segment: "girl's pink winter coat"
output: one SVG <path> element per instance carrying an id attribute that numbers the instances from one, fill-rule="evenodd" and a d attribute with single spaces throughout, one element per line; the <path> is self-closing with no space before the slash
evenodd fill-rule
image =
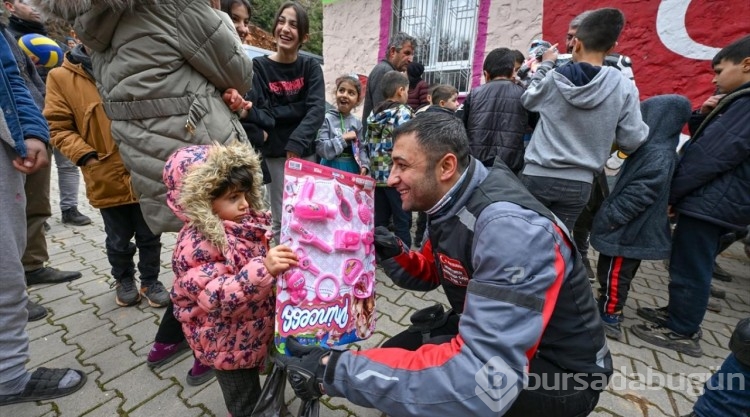
<path id="1" fill-rule="evenodd" d="M 275 279 L 266 271 L 263 262 L 268 250 L 267 234 L 270 227 L 270 214 L 261 211 L 261 183 L 259 158 L 247 144 L 195 146 L 183 148 L 172 155 L 165 166 L 164 179 L 167 189 L 167 202 L 176 215 L 186 223 L 179 234 L 172 261 L 175 278 L 171 294 L 176 318 L 180 321 L 187 339 L 197 358 L 204 364 L 220 370 L 230 370 L 257 367 L 262 364 L 273 336 L 275 298 L 274 291 Z M 210 192 L 225 178 L 232 167 L 245 165 L 254 171 L 254 188 L 247 199 L 252 206 L 242 223 L 220 219 L 212 212 Z"/>

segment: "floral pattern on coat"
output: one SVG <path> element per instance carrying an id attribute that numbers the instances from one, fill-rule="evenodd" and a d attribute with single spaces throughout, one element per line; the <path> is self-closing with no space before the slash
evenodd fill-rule
<path id="1" fill-rule="evenodd" d="M 184 148 L 173 155 L 165 168 L 164 181 L 168 188 L 168 200 L 177 216 L 187 221 L 178 236 L 172 259 L 172 265 L 175 276 L 171 297 L 174 304 L 174 316 L 180 321 L 188 342 L 199 361 L 220 370 L 229 370 L 258 367 L 263 363 L 273 336 L 275 301 L 275 278 L 268 273 L 263 263 L 269 247 L 268 237 L 271 221 L 270 213 L 248 209 L 248 215 L 240 222 L 222 220 L 210 211 L 210 196 L 206 195 L 199 198 L 181 198 L 180 192 L 190 183 L 203 184 L 207 194 L 218 181 L 226 177 L 225 168 L 247 163 L 242 158 L 235 162 L 231 155 L 220 158 L 225 147 L 215 145 L 211 147 L 199 146 Z M 215 167 L 213 163 L 218 157 L 222 163 Z M 250 152 L 254 153 L 247 145 L 238 145 Z M 212 169 L 196 169 L 206 164 Z M 246 150 L 242 149 L 237 155 L 242 156 Z"/>

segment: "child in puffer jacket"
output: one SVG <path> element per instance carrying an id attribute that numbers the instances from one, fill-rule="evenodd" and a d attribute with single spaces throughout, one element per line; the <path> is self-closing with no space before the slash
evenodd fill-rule
<path id="1" fill-rule="evenodd" d="M 234 143 L 227 146 L 217 144 L 186 147 L 174 153 L 166 163 L 163 178 L 167 188 L 167 204 L 185 224 L 179 233 L 172 260 L 175 277 L 171 295 L 175 317 L 181 322 L 183 331 L 198 360 L 205 365 L 214 367 L 229 412 L 235 417 L 250 415 L 260 395 L 259 366 L 263 363 L 273 335 L 275 299 L 274 293 L 275 277 L 297 264 L 297 257 L 289 247 L 281 245 L 269 249 L 270 214 L 262 210 L 260 159 L 247 144 Z"/>

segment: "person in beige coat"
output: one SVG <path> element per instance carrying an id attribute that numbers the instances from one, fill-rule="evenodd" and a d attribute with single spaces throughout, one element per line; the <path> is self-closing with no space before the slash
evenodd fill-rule
<path id="1" fill-rule="evenodd" d="M 50 128 L 51 143 L 83 171 L 87 196 L 92 206 L 99 209 L 104 223 L 106 235 L 105 246 L 116 288 L 116 303 L 121 306 L 130 306 L 138 304 L 142 294 L 152 307 L 165 307 L 169 301 L 169 294 L 159 279 L 161 243 L 159 234 L 152 233 L 145 222 L 127 170 L 124 165 L 110 132 L 110 122 L 105 112 L 92 75 L 91 62 L 82 44 L 66 53 L 62 66 L 54 69 L 48 73 L 44 113 Z M 139 254 L 138 268 L 142 285 L 139 292 L 135 285 L 135 267 L 134 258 L 137 247 Z M 130 241 L 135 237 L 135 245 Z"/>
<path id="2" fill-rule="evenodd" d="M 111 121 L 112 136 L 119 147 L 125 165 L 131 173 L 133 185 L 138 195 L 145 220 L 154 233 L 179 230 L 182 224 L 167 207 L 165 200 L 166 189 L 161 179 L 163 168 L 168 157 L 178 149 L 194 144 L 226 143 L 236 139 L 247 141 L 244 131 L 237 117 L 222 100 L 222 93 L 232 88 L 243 95 L 250 89 L 252 81 L 252 63 L 245 54 L 232 23 L 205 0 L 177 0 L 166 2 L 151 0 L 32 0 L 32 4 L 45 16 L 61 18 L 72 25 L 79 38 L 89 49 L 95 78 L 104 103 L 104 108 Z"/>

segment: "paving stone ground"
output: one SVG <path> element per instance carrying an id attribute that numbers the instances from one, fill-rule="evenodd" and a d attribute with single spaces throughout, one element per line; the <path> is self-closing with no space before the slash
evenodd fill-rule
<path id="1" fill-rule="evenodd" d="M 53 167 L 53 216 L 48 220 L 52 230 L 47 235 L 51 266 L 61 269 L 82 271 L 83 278 L 66 284 L 34 286 L 29 291 L 31 299 L 45 305 L 52 313 L 45 319 L 29 324 L 30 352 L 29 369 L 39 366 L 80 368 L 88 374 L 87 385 L 76 394 L 55 400 L 0 407 L 0 416 L 16 417 L 89 416 L 170 416 L 191 417 L 226 416 L 227 412 L 217 383 L 213 381 L 200 387 L 190 387 L 185 382 L 185 376 L 193 361 L 189 354 L 161 369 L 153 370 L 146 366 L 145 359 L 164 310 L 150 308 L 144 300 L 138 307 L 120 308 L 115 303 L 104 246 L 105 233 L 99 212 L 88 205 L 82 184 L 79 209 L 93 219 L 93 224 L 82 227 L 63 225 L 60 220 L 56 175 Z M 632 336 L 629 326 L 643 322 L 635 314 L 636 307 L 666 305 L 668 276 L 662 262 L 642 262 L 625 309 L 624 342 L 609 341 L 616 371 L 609 389 L 602 394 L 593 416 L 661 417 L 687 414 L 710 373 L 716 370 L 728 353 L 728 342 L 735 325 L 741 319 L 750 316 L 750 260 L 744 254 L 741 244 L 736 244 L 719 257 L 719 264 L 734 275 L 734 281 L 727 283 L 715 281 L 715 285 L 727 290 L 727 299 L 719 301 L 723 308 L 721 313 L 708 312 L 702 325 L 704 357 L 697 359 L 649 345 Z M 445 300 L 441 292 L 421 293 L 399 289 L 390 283 L 387 277 L 378 274 L 378 313 L 377 334 L 359 346 L 373 347 L 406 328 L 410 314 L 421 308 Z M 377 417 L 381 412 L 354 405 L 341 398 L 324 398 L 320 416 L 353 417 Z M 169 287 L 172 282 L 170 260 L 175 234 L 165 234 L 162 239 L 163 244 L 161 280 Z M 589 257 L 597 259 L 593 249 Z M 293 398 L 290 391 L 285 398 Z"/>

